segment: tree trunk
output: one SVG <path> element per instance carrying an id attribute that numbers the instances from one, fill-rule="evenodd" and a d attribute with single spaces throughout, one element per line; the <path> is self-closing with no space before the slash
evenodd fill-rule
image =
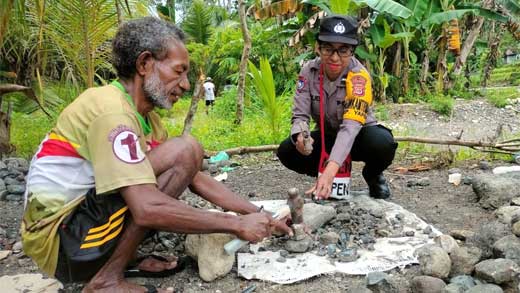
<path id="1" fill-rule="evenodd" d="M 437 79 L 436 90 L 438 93 L 442 92 L 445 88 L 447 76 L 447 52 L 448 54 L 447 45 L 447 28 L 445 23 L 442 28 L 442 34 L 439 43 L 439 53 L 437 63 L 436 71 L 438 76 Z"/>
<path id="2" fill-rule="evenodd" d="M 396 47 L 393 61 L 392 66 L 392 73 L 395 77 L 399 78 L 400 77 L 402 72 L 401 63 L 401 57 L 402 45 L 400 42 L 396 42 Z M 398 87 L 397 91 L 395 92 L 396 93 L 396 98 L 401 95 L 401 87 Z"/>
<path id="3" fill-rule="evenodd" d="M 499 57 L 499 46 L 501 42 L 503 33 L 505 30 L 505 26 L 501 23 L 500 28 L 496 34 L 492 39 L 489 44 L 490 50 L 487 60 L 487 62 L 483 70 L 483 77 L 481 83 L 481 87 L 486 87 L 488 82 L 490 78 L 490 75 L 492 71 L 496 66 L 497 61 Z"/>
<path id="4" fill-rule="evenodd" d="M 246 5 L 243 0 L 238 0 L 239 8 L 239 15 L 242 33 L 244 41 L 244 45 L 239 70 L 239 75 L 237 91 L 237 104 L 236 113 L 235 124 L 241 124 L 243 117 L 244 105 L 245 85 L 247 70 L 248 61 L 251 48 L 252 44 L 251 38 L 247 27 L 246 10 Z"/>
<path id="5" fill-rule="evenodd" d="M 429 71 L 429 51 L 431 47 L 433 44 L 433 40 L 431 35 L 429 35 L 427 39 L 425 48 L 423 52 L 423 57 L 419 80 L 422 94 L 426 94 L 430 92 L 429 91 L 427 83 L 427 79 Z"/>
<path id="6" fill-rule="evenodd" d="M 191 102 L 190 107 L 185 119 L 182 133 L 183 135 L 192 133 L 191 132 L 192 126 L 195 114 L 196 114 L 198 106 L 198 103 L 203 93 L 202 87 L 204 82 L 205 77 L 203 72 L 199 72 L 199 76 L 196 84 L 193 96 Z"/>
<path id="7" fill-rule="evenodd" d="M 454 70 L 454 75 L 460 75 L 467 59 L 473 47 L 476 40 L 480 33 L 482 26 L 484 22 L 484 17 L 479 16 L 476 21 L 473 25 L 466 39 L 463 44 L 460 55 L 457 57 Z"/>

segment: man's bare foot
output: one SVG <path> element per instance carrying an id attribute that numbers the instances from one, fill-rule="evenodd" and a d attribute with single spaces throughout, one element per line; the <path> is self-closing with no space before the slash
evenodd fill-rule
<path id="1" fill-rule="evenodd" d="M 123 279 L 112 282 L 100 282 L 95 280 L 91 280 L 82 290 L 83 293 L 105 293 L 103 292 L 110 293 L 132 293 L 155 292 L 154 290 L 149 290 L 149 288 L 128 282 Z M 171 293 L 174 291 L 158 288 L 156 288 L 156 292 L 162 293 Z"/>
<path id="2" fill-rule="evenodd" d="M 177 266 L 177 262 L 178 258 L 173 256 L 165 257 L 166 261 L 151 256 L 142 260 L 137 267 L 140 271 L 141 270 L 152 272 L 158 272 L 167 270 L 175 268 Z"/>

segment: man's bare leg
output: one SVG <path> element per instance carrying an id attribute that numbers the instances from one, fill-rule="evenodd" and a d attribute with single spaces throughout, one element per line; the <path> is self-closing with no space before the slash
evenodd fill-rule
<path id="1" fill-rule="evenodd" d="M 169 140 L 149 153 L 148 157 L 158 179 L 158 185 L 160 190 L 173 197 L 178 198 L 191 182 L 193 178 L 201 168 L 203 151 L 199 144 L 192 138 L 188 136 L 174 138 Z M 148 230 L 135 224 L 131 219 L 127 224 L 123 233 L 114 252 L 107 262 L 90 281 L 84 289 L 84 292 L 146 292 L 146 288 L 125 281 L 123 275 L 124 270 L 128 264 L 135 256 L 138 247 L 143 240 Z M 173 268 L 177 265 L 176 261 L 170 262 L 164 262 L 150 259 L 146 261 L 151 271 L 159 271 Z"/>

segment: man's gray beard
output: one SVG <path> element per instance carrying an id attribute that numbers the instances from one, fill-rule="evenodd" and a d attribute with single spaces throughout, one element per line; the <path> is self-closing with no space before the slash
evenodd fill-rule
<path id="1" fill-rule="evenodd" d="M 157 72 L 155 70 L 153 74 L 149 79 L 144 81 L 143 91 L 146 98 L 156 107 L 168 110 L 172 108 L 173 102 L 169 99 L 169 95 L 165 91 L 165 87 L 159 77 Z"/>

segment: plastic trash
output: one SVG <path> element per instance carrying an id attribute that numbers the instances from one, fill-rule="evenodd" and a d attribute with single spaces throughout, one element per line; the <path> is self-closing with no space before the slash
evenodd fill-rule
<path id="1" fill-rule="evenodd" d="M 220 174 L 214 177 L 215 180 L 219 181 L 223 181 L 227 180 L 228 176 L 228 175 L 225 171 L 225 173 Z"/>
<path id="2" fill-rule="evenodd" d="M 221 151 L 215 155 L 210 157 L 209 162 L 210 164 L 214 164 L 221 161 L 228 160 L 229 160 L 229 156 L 226 152 L 222 151 Z"/>
<path id="3" fill-rule="evenodd" d="M 502 174 L 512 172 L 520 172 L 520 166 L 501 166 L 493 169 L 493 174 Z"/>
<path id="4" fill-rule="evenodd" d="M 226 166 L 219 169 L 223 172 L 229 172 L 234 170 L 235 168 L 227 166 Z"/>

